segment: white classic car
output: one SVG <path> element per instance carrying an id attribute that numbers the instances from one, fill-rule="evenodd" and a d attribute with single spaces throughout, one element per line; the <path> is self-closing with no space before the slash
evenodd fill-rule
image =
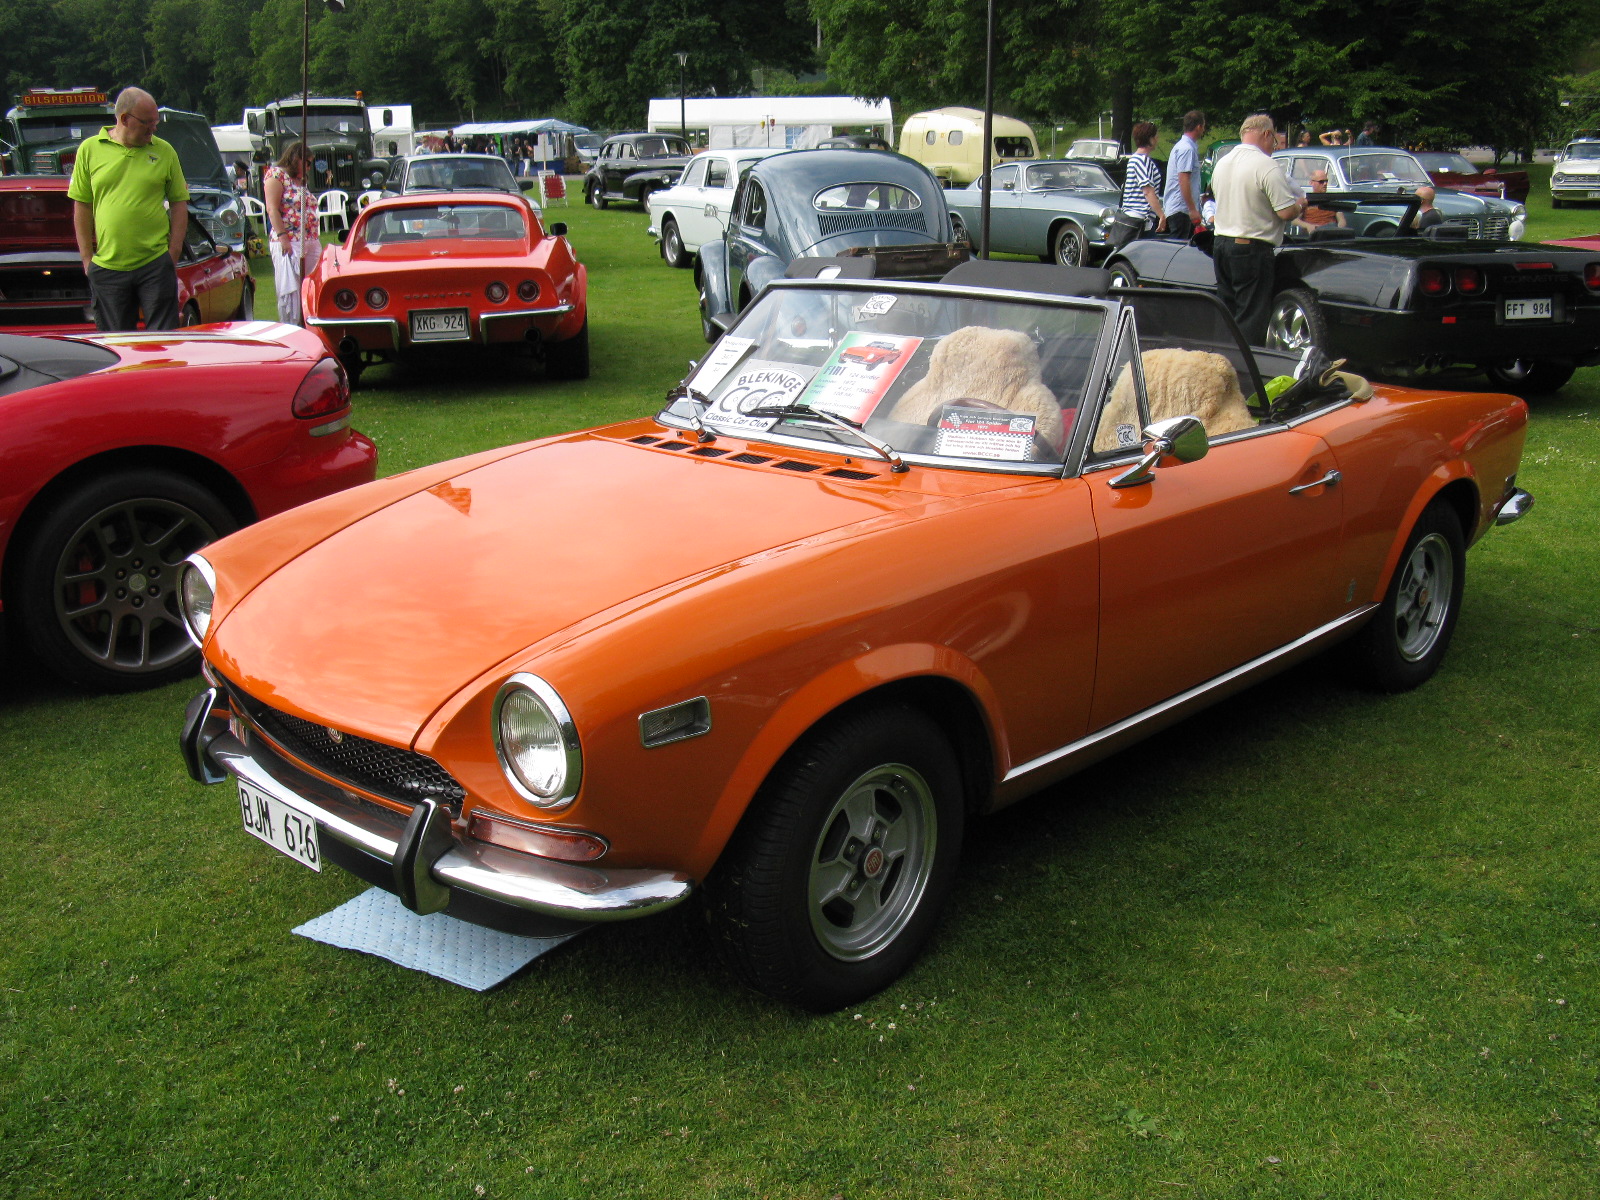
<path id="1" fill-rule="evenodd" d="M 704 243 L 720 241 L 727 226 L 736 185 L 743 170 L 761 158 L 784 152 L 784 148 L 730 148 L 704 151 L 694 157 L 675 186 L 653 192 L 646 202 L 650 220 L 647 232 L 659 241 L 662 257 L 670 266 L 688 268 Z"/>

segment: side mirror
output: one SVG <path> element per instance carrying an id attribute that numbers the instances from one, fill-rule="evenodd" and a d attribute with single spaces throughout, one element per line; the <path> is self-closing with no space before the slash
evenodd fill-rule
<path id="1" fill-rule="evenodd" d="M 524 176 L 518 178 L 517 182 L 521 191 L 525 192 L 535 190 L 538 185 L 538 178 L 534 176 Z"/>
<path id="2" fill-rule="evenodd" d="M 1143 432 L 1145 453 L 1143 458 L 1126 472 L 1111 481 L 1110 486 L 1119 489 L 1134 487 L 1150 482 L 1153 478 L 1152 469 L 1164 458 L 1171 457 L 1182 463 L 1193 462 L 1205 457 L 1209 450 L 1209 441 L 1203 422 L 1195 416 L 1181 416 L 1152 423 Z"/>
<path id="3" fill-rule="evenodd" d="M 552 236 L 559 237 L 565 237 L 568 232 L 568 225 L 564 222 L 553 222 L 549 227 L 549 231 Z"/>

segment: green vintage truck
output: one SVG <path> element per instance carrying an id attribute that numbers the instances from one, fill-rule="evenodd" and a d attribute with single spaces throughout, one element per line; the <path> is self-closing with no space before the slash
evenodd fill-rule
<path id="1" fill-rule="evenodd" d="M 7 145 L 5 156 L 7 173 L 14 174 L 55 175 L 70 174 L 80 142 L 113 122 L 113 106 L 106 91 L 96 88 L 80 87 L 65 89 L 32 88 L 16 96 L 14 106 L 8 110 L 0 137 Z"/>
<path id="2" fill-rule="evenodd" d="M 352 198 L 360 192 L 379 185 L 387 173 L 388 161 L 375 155 L 369 117 L 362 97 L 350 98 L 310 97 L 306 106 L 309 135 L 305 140 L 313 158 L 313 178 L 307 182 L 319 193 L 334 188 L 346 191 Z M 246 128 L 264 138 L 264 153 L 274 162 L 288 143 L 301 137 L 302 101 L 299 96 L 272 102 L 260 110 L 246 110 Z"/>

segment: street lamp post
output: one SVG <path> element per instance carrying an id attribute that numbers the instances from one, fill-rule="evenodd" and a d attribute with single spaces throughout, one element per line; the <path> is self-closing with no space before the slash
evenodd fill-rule
<path id="1" fill-rule="evenodd" d="M 680 68 L 680 133 L 687 144 L 685 71 L 688 53 L 684 51 L 679 51 L 674 53 Z"/>

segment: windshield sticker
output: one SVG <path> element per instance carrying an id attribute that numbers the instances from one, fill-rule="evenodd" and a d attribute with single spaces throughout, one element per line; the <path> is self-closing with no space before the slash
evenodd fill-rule
<path id="1" fill-rule="evenodd" d="M 897 299 L 894 295 L 879 294 L 874 296 L 857 308 L 856 313 L 857 320 L 862 320 L 879 317 L 888 313 L 893 307 Z"/>
<path id="2" fill-rule="evenodd" d="M 715 389 L 755 344 L 754 338 L 723 336 L 710 355 L 701 362 L 688 383 L 696 390 L 708 395 Z"/>
<path id="3" fill-rule="evenodd" d="M 1035 416 L 947 405 L 941 411 L 935 452 L 939 455 L 993 460 L 1024 461 L 1032 458 L 1036 428 Z"/>
<path id="4" fill-rule="evenodd" d="M 864 421 L 911 359 L 923 340 L 918 336 L 878 334 L 855 332 L 845 335 L 826 364 L 822 367 L 802 398 L 804 404 L 859 422 Z"/>
<path id="5" fill-rule="evenodd" d="M 778 418 L 745 416 L 752 409 L 789 404 L 798 397 L 811 379 L 811 370 L 805 367 L 752 359 L 714 401 L 704 418 L 706 422 L 728 431 L 764 432 L 776 425 Z"/>

